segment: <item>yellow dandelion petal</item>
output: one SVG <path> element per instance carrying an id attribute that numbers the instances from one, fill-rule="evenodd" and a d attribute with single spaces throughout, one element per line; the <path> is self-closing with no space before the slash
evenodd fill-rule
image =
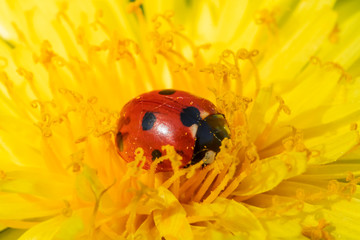
<path id="1" fill-rule="evenodd" d="M 193 235 L 191 231 L 190 226 L 186 218 L 186 213 L 176 198 L 167 190 L 162 188 L 158 188 L 159 195 L 163 198 L 164 202 L 164 209 L 160 209 L 153 212 L 154 222 L 160 234 L 167 239 L 193 239 Z"/>
<path id="2" fill-rule="evenodd" d="M 53 239 L 56 235 L 56 238 L 61 239 L 71 239 L 75 238 L 77 233 L 83 228 L 82 223 L 80 219 L 72 218 L 68 219 L 63 216 L 59 216 L 43 222 L 35 226 L 28 231 L 19 238 L 20 240 L 24 239 Z"/>
<path id="3" fill-rule="evenodd" d="M 360 138 L 359 134 L 360 104 L 360 35 L 357 30 L 360 22 L 359 5 L 357 1 L 324 0 L 320 1 L 131 1 L 32 1 L 0 1 L 0 238 L 9 239 L 301 239 L 357 239 L 360 234 L 357 225 L 360 219 Z M 221 145 L 218 154 L 205 143 L 203 160 L 186 162 L 184 150 L 195 149 L 195 144 L 180 141 L 155 147 L 156 140 L 144 139 L 140 121 L 135 140 L 129 143 L 126 133 L 119 130 L 122 123 L 131 122 L 120 111 L 129 100 L 145 92 L 160 89 L 184 90 L 212 101 L 229 124 L 222 127 L 228 136 L 215 139 Z M 200 130 L 209 113 L 201 111 L 187 134 L 201 141 Z M 126 162 L 119 153 L 124 150 L 124 142 L 133 145 L 134 151 Z M 167 172 L 158 171 L 164 162 L 170 163 L 173 171 Z"/>
<path id="4" fill-rule="evenodd" d="M 43 172 L 33 171 L 29 169 L 23 169 L 22 171 L 18 171 L 4 172 L 5 176 L 0 184 L 0 189 L 4 192 L 9 192 L 18 193 L 29 194 L 40 197 L 52 198 L 55 200 L 61 198 L 59 197 L 65 198 L 72 195 L 72 188 L 66 189 L 62 188 L 63 184 L 70 185 L 74 184 L 72 178 L 67 178 L 62 175 L 58 176 L 54 174 L 47 174 Z"/>
<path id="5" fill-rule="evenodd" d="M 323 164 L 330 163 L 337 160 L 342 156 L 344 152 L 347 152 L 359 144 L 360 137 L 358 131 L 350 131 L 342 135 L 334 137 L 329 137 L 323 140 L 321 144 L 315 146 L 309 142 L 307 145 L 312 149 L 313 153 L 313 157 L 309 159 L 309 164 Z M 321 142 L 318 139 L 317 143 Z"/>
<path id="6" fill-rule="evenodd" d="M 230 200 L 222 198 L 218 198 L 216 201 L 210 204 L 196 204 L 186 207 L 189 216 L 188 218 L 189 222 L 195 224 L 194 228 L 198 231 L 202 228 L 204 232 L 209 228 L 209 233 L 205 233 L 200 237 L 209 237 L 209 239 L 214 239 L 218 236 L 216 232 L 222 232 L 226 234 L 226 232 L 231 232 L 232 234 L 245 239 L 265 239 L 266 235 L 262 225 L 260 224 L 258 220 L 243 204 Z"/>
<path id="7" fill-rule="evenodd" d="M 273 189 L 274 187 L 285 179 L 300 175 L 301 173 L 305 172 L 306 168 L 307 158 L 305 153 L 289 152 L 291 153 L 286 153 L 266 159 L 262 159 L 258 165 L 254 167 L 255 169 L 242 181 L 237 190 L 232 193 L 235 195 L 244 196 L 258 194 Z M 278 171 L 272 171 L 275 167 Z"/>
<path id="8" fill-rule="evenodd" d="M 29 219 L 33 219 L 50 216 L 59 213 L 59 210 L 64 207 L 64 202 L 53 201 L 45 199 L 38 198 L 31 196 L 21 195 L 13 193 L 3 193 L 0 195 L 1 201 L 1 218 L 5 220 L 14 220 Z"/>

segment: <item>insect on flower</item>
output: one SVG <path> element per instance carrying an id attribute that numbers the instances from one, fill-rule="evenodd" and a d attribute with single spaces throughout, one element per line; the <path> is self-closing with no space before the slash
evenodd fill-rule
<path id="1" fill-rule="evenodd" d="M 162 146 L 166 145 L 170 145 L 174 146 L 176 151 L 182 158 L 181 163 L 181 167 L 193 165 L 201 161 L 206 165 L 213 162 L 217 153 L 220 150 L 221 142 L 224 138 L 229 138 L 230 132 L 225 116 L 218 111 L 213 103 L 207 100 L 183 91 L 168 89 L 165 90 L 148 92 L 133 99 L 123 107 L 118 124 L 118 132 L 116 138 L 116 143 L 119 153 L 126 161 L 130 162 L 135 159 L 135 150 L 139 147 L 143 148 L 146 161 L 143 168 L 149 169 L 152 162 L 163 155 Z M 165 160 L 157 166 L 157 171 L 172 171 L 171 163 L 169 160 Z"/>

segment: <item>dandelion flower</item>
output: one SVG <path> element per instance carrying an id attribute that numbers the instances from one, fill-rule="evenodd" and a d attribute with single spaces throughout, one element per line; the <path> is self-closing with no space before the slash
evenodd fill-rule
<path id="1" fill-rule="evenodd" d="M 360 117 L 360 36 L 358 28 L 360 22 L 359 3 L 355 1 L 168 1 L 17 1 L 0 1 L 0 109 L 1 114 L 0 137 L 0 238 L 9 239 L 254 239 L 357 239 L 360 234 L 358 223 L 360 219 L 360 160 L 358 121 Z M 155 172 L 156 160 L 148 171 L 137 166 L 144 160 L 142 149 L 137 150 L 134 161 L 127 163 L 117 153 L 115 141 L 120 110 L 127 101 L 144 92 L 168 88 L 183 90 L 213 101 L 226 117 L 230 127 L 231 139 L 225 139 L 215 161 L 206 167 L 196 164 L 188 168 L 177 168 L 174 146 L 167 145 L 165 158 L 174 163 L 173 172 Z"/>

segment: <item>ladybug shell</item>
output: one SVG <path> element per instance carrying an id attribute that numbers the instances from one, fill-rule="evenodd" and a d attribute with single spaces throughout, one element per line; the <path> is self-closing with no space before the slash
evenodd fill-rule
<path id="1" fill-rule="evenodd" d="M 194 114 L 203 119 L 210 115 L 218 113 L 215 106 L 209 101 L 195 96 L 183 91 L 167 89 L 167 90 L 147 92 L 133 99 L 124 106 L 121 112 L 118 127 L 117 141 L 118 151 L 122 158 L 128 162 L 134 161 L 135 157 L 135 151 L 139 146 L 144 150 L 144 154 L 146 161 L 143 168 L 149 169 L 153 160 L 166 154 L 162 150 L 162 146 L 169 145 L 173 146 L 178 154 L 182 156 L 182 168 L 190 163 L 193 156 L 196 137 L 197 126 L 194 122 Z M 171 163 L 168 159 L 157 165 L 157 171 L 172 171 Z"/>

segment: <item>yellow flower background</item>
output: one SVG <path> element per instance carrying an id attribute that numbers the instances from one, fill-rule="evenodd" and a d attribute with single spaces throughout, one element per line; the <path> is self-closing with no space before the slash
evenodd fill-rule
<path id="1" fill-rule="evenodd" d="M 358 124 L 360 117 L 360 5 L 357 1 L 303 0 L 251 1 L 124 1 L 107 0 L 79 1 L 4 0 L 0 2 L 0 209 L 0 239 L 251 239 L 357 239 L 360 234 L 360 157 Z M 176 168 L 178 157 L 172 146 L 163 146 L 167 154 L 162 159 L 170 159 L 174 167 L 174 173 L 155 173 L 156 160 L 149 171 L 136 167 L 144 161 L 141 149 L 137 149 L 135 162 L 127 163 L 117 154 L 115 140 L 120 109 L 129 100 L 146 91 L 165 88 L 180 89 L 212 100 L 226 116 L 231 130 L 231 140 L 225 139 L 214 163 L 203 168 L 199 164 L 183 170 Z"/>

